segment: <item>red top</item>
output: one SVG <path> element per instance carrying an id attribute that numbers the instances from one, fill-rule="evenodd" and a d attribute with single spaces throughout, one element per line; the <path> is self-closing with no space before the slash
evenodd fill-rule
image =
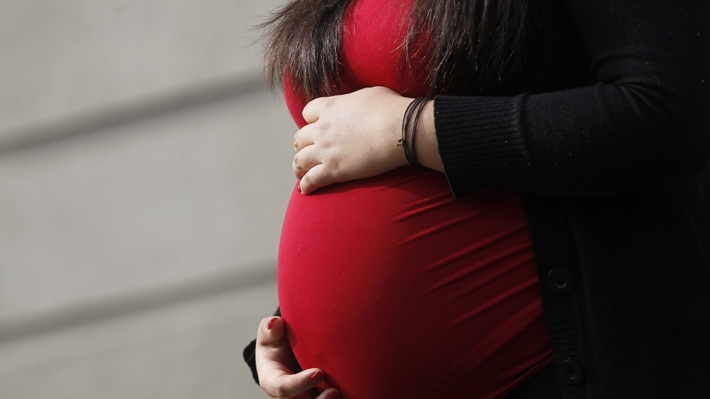
<path id="1" fill-rule="evenodd" d="M 279 253 L 279 302 L 288 327 L 288 338 L 302 368 L 320 367 L 329 375 L 324 386 L 336 386 L 346 399 L 413 398 L 500 398 L 551 362 L 551 352 L 544 323 L 530 234 L 520 195 L 500 190 L 485 190 L 460 200 L 454 200 L 444 174 L 421 168 L 404 167 L 376 177 L 325 187 L 306 197 L 294 190 L 284 222 Z M 427 90 L 416 76 L 422 67 L 414 58 L 412 72 L 399 67 L 403 29 L 398 25 L 404 15 L 387 0 L 356 0 L 347 12 L 343 37 L 343 85 L 346 92 L 380 84 L 410 96 L 425 95 Z M 291 86 L 284 87 L 288 106 L 298 125 L 303 127 L 302 108 Z"/>

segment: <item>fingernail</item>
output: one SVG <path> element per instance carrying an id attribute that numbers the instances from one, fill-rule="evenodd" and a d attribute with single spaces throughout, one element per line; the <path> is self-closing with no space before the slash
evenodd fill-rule
<path id="1" fill-rule="evenodd" d="M 297 185 L 297 189 L 299 193 L 301 192 L 301 188 L 300 185 L 301 184 Z"/>
<path id="2" fill-rule="evenodd" d="M 324 380 L 325 376 L 324 372 L 319 370 L 318 372 L 313 373 L 309 379 L 311 382 L 312 383 L 317 385 L 318 384 Z"/>
<path id="3" fill-rule="evenodd" d="M 336 399 L 340 398 L 340 393 L 337 391 L 332 391 L 327 395 L 326 399 Z"/>
<path id="4" fill-rule="evenodd" d="M 273 318 L 268 322 L 267 326 L 267 330 L 271 330 L 272 326 L 276 319 L 277 318 Z"/>

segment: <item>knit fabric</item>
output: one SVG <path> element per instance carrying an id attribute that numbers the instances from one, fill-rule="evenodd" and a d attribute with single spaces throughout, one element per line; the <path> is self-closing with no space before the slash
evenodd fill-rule
<path id="1" fill-rule="evenodd" d="M 547 323 L 559 382 L 565 398 L 710 398 L 710 345 L 705 337 L 710 336 L 710 233 L 708 193 L 710 170 L 706 165 L 710 151 L 710 29 L 710 8 L 707 1 L 571 0 L 558 2 L 548 0 L 556 22 L 549 25 L 551 51 L 540 46 L 554 72 L 541 73 L 534 92 L 493 98 L 440 96 L 435 99 L 435 118 L 439 149 L 451 189 L 459 198 L 483 188 L 502 187 L 525 193 Z M 551 274 L 568 276 L 568 292 L 555 292 Z M 572 80 L 560 67 L 581 72 Z"/>

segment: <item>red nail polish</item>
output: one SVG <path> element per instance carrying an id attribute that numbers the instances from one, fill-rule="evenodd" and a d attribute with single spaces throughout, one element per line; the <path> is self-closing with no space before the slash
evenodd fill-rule
<path id="1" fill-rule="evenodd" d="M 323 371 L 318 371 L 314 373 L 313 373 L 309 379 L 311 382 L 312 383 L 317 385 L 318 384 L 323 381 L 323 380 L 325 377 L 325 375 Z"/>
<path id="2" fill-rule="evenodd" d="M 273 324 L 276 319 L 277 318 L 273 318 L 268 322 L 267 326 L 267 330 L 271 330 Z"/>
<path id="3" fill-rule="evenodd" d="M 332 391 L 327 395 L 326 399 L 336 399 L 340 398 L 340 393 L 336 391 Z"/>

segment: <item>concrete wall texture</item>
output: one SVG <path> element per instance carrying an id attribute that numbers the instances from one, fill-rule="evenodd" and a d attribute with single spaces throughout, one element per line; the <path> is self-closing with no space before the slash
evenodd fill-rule
<path id="1" fill-rule="evenodd" d="M 291 136 L 296 130 L 278 94 L 271 93 L 264 80 L 255 26 L 279 3 L 275 1 L 239 0 L 0 0 L 0 398 L 133 398 L 264 398 L 241 361 L 241 348 L 253 337 L 258 321 L 276 307 L 275 266 L 281 221 L 295 180 L 291 172 Z"/>

